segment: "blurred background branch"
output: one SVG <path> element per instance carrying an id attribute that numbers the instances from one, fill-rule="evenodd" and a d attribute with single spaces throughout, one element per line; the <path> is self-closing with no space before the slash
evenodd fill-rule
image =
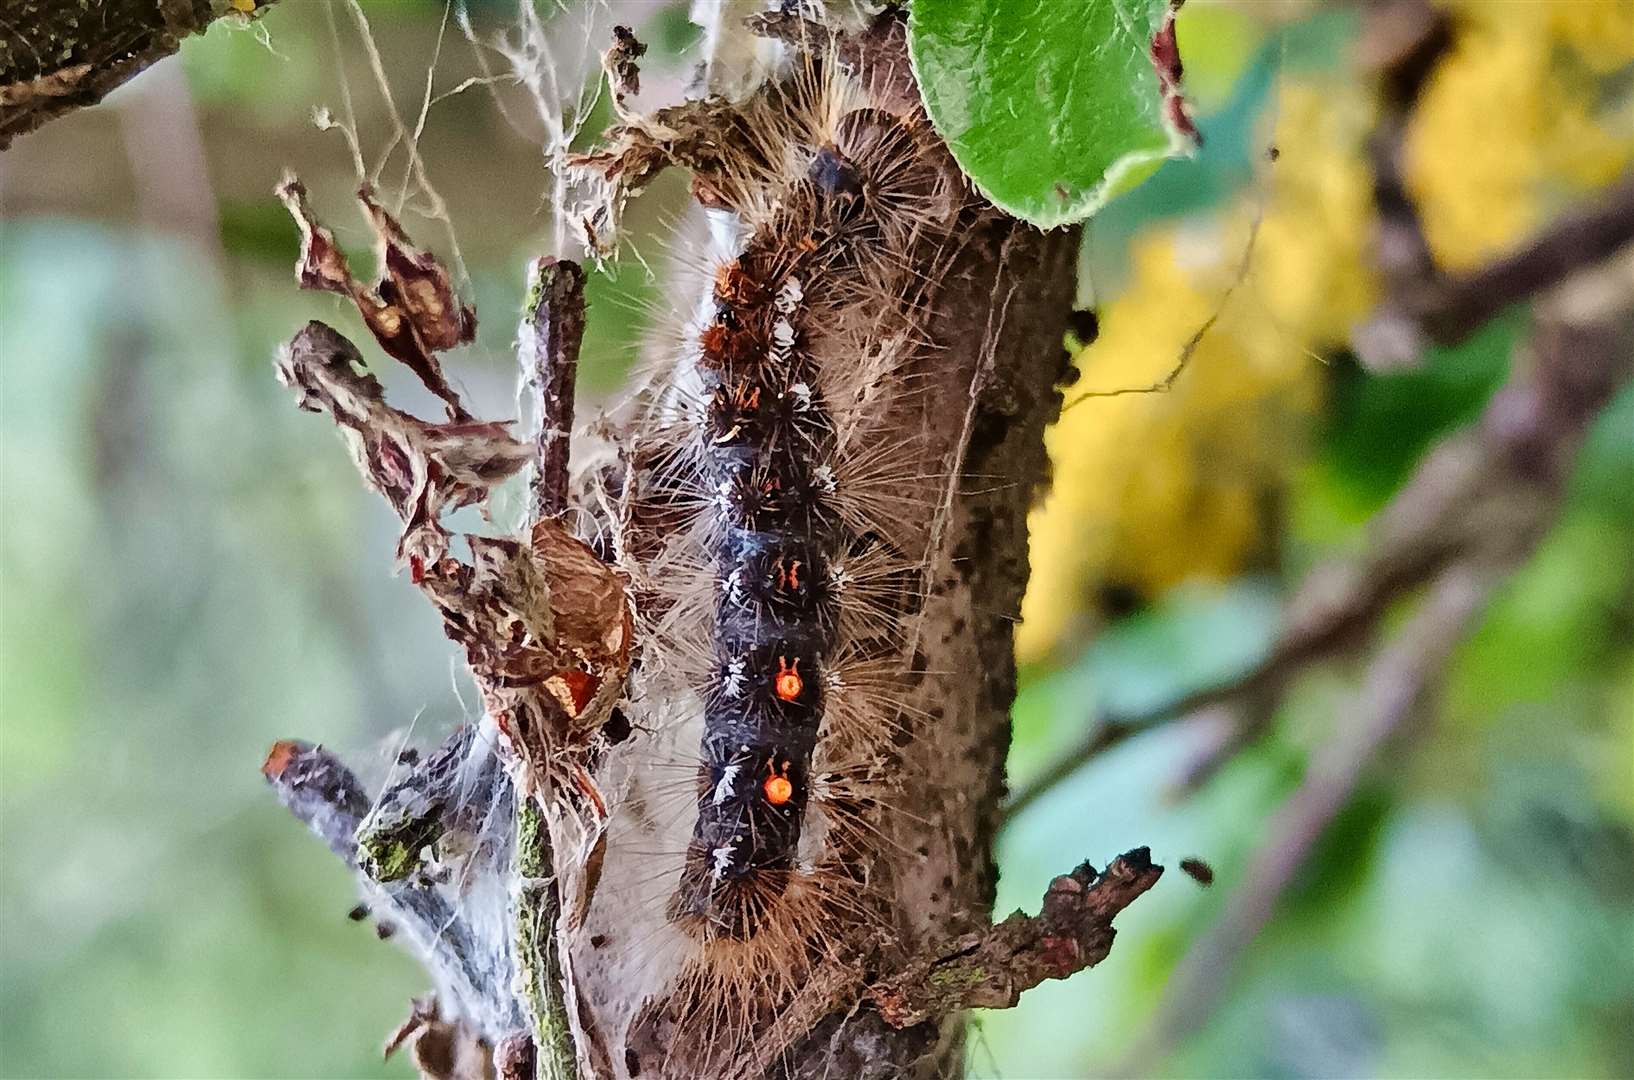
<path id="1" fill-rule="evenodd" d="M 1570 472 L 1589 425 L 1634 373 L 1634 250 L 1600 266 L 1583 268 L 1540 303 L 1513 381 L 1499 391 L 1479 423 L 1439 444 L 1375 527 L 1376 547 L 1364 561 L 1313 575 L 1298 592 L 1293 627 L 1312 625 L 1297 614 L 1302 597 L 1317 626 L 1349 628 L 1348 634 L 1301 632 L 1304 640 L 1348 641 L 1372 637 L 1389 603 L 1417 601 L 1411 615 L 1372 658 L 1355 699 L 1339 716 L 1334 737 L 1315 752 L 1298 786 L 1266 825 L 1266 837 L 1220 918 L 1190 950 L 1172 977 L 1150 1030 L 1118 1073 L 1143 1073 L 1205 1019 L 1228 983 L 1235 965 L 1271 917 L 1283 893 L 1381 754 L 1401 743 L 1426 716 L 1426 699 L 1441 682 L 1446 663 L 1500 586 L 1529 559 L 1558 517 Z M 1216 771 L 1227 751 L 1264 732 L 1262 727 L 1242 729 L 1187 772 L 1188 784 Z M 1270 662 L 1291 678 L 1300 666 Z M 1308 660 L 1325 658 L 1321 649 L 1306 653 Z"/>
<path id="2" fill-rule="evenodd" d="M 1495 590 L 1528 561 L 1559 517 L 1576 457 L 1590 426 L 1634 376 L 1634 175 L 1627 174 L 1594 202 L 1566 211 L 1515 251 L 1453 274 L 1438 267 L 1401 163 L 1414 105 L 1455 42 L 1456 28 L 1446 11 L 1408 0 L 1373 6 L 1358 51 L 1379 69 L 1381 110 L 1369 144 L 1378 221 L 1374 251 L 1386 289 L 1377 312 L 1356 330 L 1356 353 L 1372 369 L 1391 370 L 1420 364 L 1426 347 L 1460 344 L 1511 305 L 1540 295 L 1530 334 L 1517 349 L 1510 376 L 1475 423 L 1434 445 L 1395 497 L 1371 522 L 1360 554 L 1316 568 L 1293 592 L 1273 646 L 1241 674 L 1143 714 L 1097 717 L 1085 738 L 1013 794 L 1008 813 L 1024 809 L 1099 755 L 1157 726 L 1211 712 L 1215 722 L 1181 773 L 1180 790 L 1193 793 L 1234 755 L 1266 734 L 1289 690 L 1315 666 L 1376 646 L 1354 699 L 1341 711 L 1332 738 L 1315 749 L 1298 784 L 1278 808 L 1225 909 L 1176 966 L 1149 1027 L 1113 1072 L 1137 1076 L 1151 1071 L 1208 1018 L 1232 980 L 1236 966 L 1368 771 L 1422 722 L 1448 660 L 1477 623 Z M 1404 605 L 1412 614 L 1379 645 L 1381 626 Z"/>

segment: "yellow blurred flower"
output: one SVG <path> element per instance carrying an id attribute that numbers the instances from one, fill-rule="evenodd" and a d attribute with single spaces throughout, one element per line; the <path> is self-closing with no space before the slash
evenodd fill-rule
<path id="1" fill-rule="evenodd" d="M 1364 97 L 1331 84 L 1294 84 L 1282 90 L 1275 138 L 1280 154 L 1261 185 L 1214 218 L 1152 228 L 1135 239 L 1129 287 L 1101 312 L 1101 336 L 1076 359 L 1084 377 L 1067 395 L 1069 407 L 1046 436 L 1054 467 L 1054 489 L 1031 519 L 1032 578 L 1017 635 L 1018 656 L 1026 663 L 1076 643 L 1096 619 L 1101 598 L 1151 597 L 1190 577 L 1224 578 L 1268 557 L 1275 506 L 1320 400 L 1317 349 L 1341 339 L 1371 304 L 1372 286 L 1363 266 L 1370 219 L 1369 182 L 1356 150 L 1371 118 Z M 1184 372 L 1166 392 L 1073 400 L 1083 394 L 1146 386 L 1163 379 L 1210 316 L 1218 316 L 1196 345 Z M 1236 282 L 1262 199 L 1264 204 L 1246 274 Z"/>
<path id="2" fill-rule="evenodd" d="M 1458 23 L 1453 51 L 1436 70 L 1418 105 L 1407 146 L 1409 183 L 1421 207 L 1426 235 L 1439 262 L 1451 269 L 1468 268 L 1517 244 L 1563 206 L 1608 183 L 1634 164 L 1634 94 L 1608 77 L 1634 64 L 1634 0 L 1493 3 L 1489 0 L 1466 0 L 1451 6 Z"/>

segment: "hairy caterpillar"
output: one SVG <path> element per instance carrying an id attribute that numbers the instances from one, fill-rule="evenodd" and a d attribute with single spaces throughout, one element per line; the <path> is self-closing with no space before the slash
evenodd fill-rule
<path id="1" fill-rule="evenodd" d="M 928 405 L 915 393 L 916 374 L 929 359 L 918 322 L 930 282 L 915 268 L 939 265 L 966 195 L 898 70 L 857 71 L 827 38 L 795 52 L 788 74 L 738 113 L 730 149 L 694 172 L 694 191 L 709 213 L 709 255 L 700 261 L 701 294 L 635 405 L 619 490 L 600 496 L 620 509 L 611 545 L 632 581 L 642 653 L 631 696 L 637 731 L 611 753 L 600 780 L 614 808 L 596 895 L 635 899 L 586 903 L 573 967 L 601 973 L 580 987 L 606 1030 L 587 1033 L 619 1074 L 715 1075 L 754 1067 L 748 1033 L 787 1013 L 845 967 L 840 945 L 886 930 L 872 856 L 890 840 L 889 795 L 898 780 L 894 754 L 923 718 L 902 691 L 928 675 L 914 664 L 912 616 L 954 463 L 920 436 Z M 615 1016 L 619 1001 L 645 1004 Z"/>

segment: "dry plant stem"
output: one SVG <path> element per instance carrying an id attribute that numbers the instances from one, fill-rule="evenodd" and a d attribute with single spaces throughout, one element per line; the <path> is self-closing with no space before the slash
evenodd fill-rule
<path id="1" fill-rule="evenodd" d="M 59 116 L 96 103 L 150 65 L 178 51 L 184 37 L 201 32 L 224 15 L 246 23 L 250 15 L 223 0 L 0 0 L 0 151 L 14 139 Z M 275 0 L 263 0 L 254 6 L 255 15 Z"/>
<path id="2" fill-rule="evenodd" d="M 519 332 L 519 363 L 533 387 L 538 425 L 532 486 L 532 517 L 535 522 L 563 514 L 568 508 L 570 436 L 574 424 L 576 372 L 586 319 L 583 269 L 575 262 L 547 257 L 535 260 L 528 269 L 527 299 Z M 533 1032 L 528 1080 L 570 1080 L 579 1073 L 561 965 L 558 928 L 562 909 L 550 833 L 543 816 L 528 794 L 517 792 L 515 870 L 519 882 L 515 916 L 518 963 Z"/>
<path id="3" fill-rule="evenodd" d="M 571 1080 L 579 1074 L 562 973 L 557 928 L 561 910 L 549 831 L 539 810 L 530 797 L 518 795 L 516 801 L 515 872 L 518 879 L 514 918 L 516 959 L 524 1004 L 533 1031 L 527 1036 L 529 1053 L 520 1054 L 532 1068 L 524 1074 L 527 1080 Z"/>
<path id="4" fill-rule="evenodd" d="M 986 930 L 965 935 L 870 988 L 867 995 L 890 1025 L 902 1028 L 966 1008 L 1006 1008 L 1014 1006 L 1025 991 L 1046 980 L 1066 978 L 1105 959 L 1116 935 L 1111 920 L 1157 881 L 1164 869 L 1151 863 L 1149 849 L 1139 848 L 1118 857 L 1099 875 L 1089 862 L 1052 880 L 1044 896 L 1039 914 L 1031 917 L 1019 911 Z"/>
<path id="5" fill-rule="evenodd" d="M 574 398 L 578 360 L 586 321 L 584 270 L 576 262 L 545 257 L 531 263 L 528 273 L 528 296 L 519 333 L 521 367 L 534 391 L 539 428 L 536 438 L 535 474 L 532 487 L 532 515 L 534 520 L 561 515 L 567 508 L 570 437 L 574 420 Z"/>
<path id="6" fill-rule="evenodd" d="M 296 739 L 277 742 L 261 770 L 285 807 L 328 845 L 349 867 L 358 868 L 356 833 L 370 809 L 370 799 L 354 774 L 331 751 Z M 419 879 L 409 877 L 381 883 L 376 908 L 384 907 L 394 922 L 438 959 L 438 967 L 448 975 L 460 992 L 475 1000 L 491 992 L 509 993 L 507 988 L 489 988 L 485 972 L 468 960 L 476 953 L 470 926 L 439 892 Z"/>

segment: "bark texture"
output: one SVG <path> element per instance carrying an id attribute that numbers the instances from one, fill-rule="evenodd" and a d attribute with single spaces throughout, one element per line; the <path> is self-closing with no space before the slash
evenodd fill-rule
<path id="1" fill-rule="evenodd" d="M 989 921 L 997 879 L 991 852 L 1002 798 L 1015 680 L 1012 633 L 1028 575 L 1026 516 L 1048 467 L 1041 433 L 1061 405 L 1056 385 L 1068 362 L 1061 344 L 1075 289 L 1076 230 L 1045 233 L 992 212 L 975 212 L 966 244 L 947 268 L 926 268 L 942 280 L 930 322 L 937 360 L 931 409 L 936 433 L 952 451 L 963 443 L 962 480 L 931 575 L 918 660 L 923 670 L 956 674 L 922 683 L 918 705 L 930 721 L 903 751 L 903 773 L 915 779 L 900 792 L 897 843 L 890 867 L 902 935 L 899 961 Z M 963 1061 L 962 1015 L 955 1013 L 895 1031 L 872 1009 L 825 1020 L 790 1054 L 792 1077 L 960 1075 Z"/>
<path id="2" fill-rule="evenodd" d="M 218 18 L 231 15 L 243 19 L 272 4 L 271 0 L 0 0 L 0 101 L 0 151 L 19 135 L 28 133 L 53 118 L 97 102 L 151 64 L 177 51 L 184 37 L 203 31 Z"/>

